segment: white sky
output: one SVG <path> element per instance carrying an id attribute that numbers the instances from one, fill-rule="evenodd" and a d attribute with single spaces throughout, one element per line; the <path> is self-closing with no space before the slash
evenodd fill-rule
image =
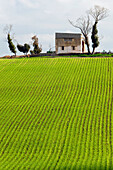
<path id="1" fill-rule="evenodd" d="M 109 9 L 109 17 L 101 21 L 100 22 L 98 26 L 100 39 L 100 45 L 97 50 L 97 51 L 101 50 L 102 51 L 104 50 L 109 51 L 109 50 L 113 51 L 113 40 L 112 35 L 113 19 L 112 21 L 113 15 L 113 1 L 111 0 L 106 0 L 108 1 L 102 0 L 48 0 L 44 1 L 40 0 L 0 0 L 0 56 L 5 55 L 11 54 L 8 48 L 7 42 L 6 40 L 6 36 L 3 32 L 3 28 L 8 24 L 13 24 L 13 30 L 11 31 L 15 33 L 15 38 L 20 44 L 29 43 L 31 42 L 31 38 L 33 35 L 37 35 L 39 39 L 39 42 L 42 46 L 43 52 L 46 52 L 50 47 L 54 47 L 55 45 L 55 32 L 81 32 L 73 27 L 72 27 L 68 21 L 68 19 L 75 21 L 78 17 L 84 16 L 85 12 L 86 11 L 91 8 L 95 5 L 99 5 L 101 6 Z M 15 44 L 16 46 L 16 42 L 14 42 Z"/>

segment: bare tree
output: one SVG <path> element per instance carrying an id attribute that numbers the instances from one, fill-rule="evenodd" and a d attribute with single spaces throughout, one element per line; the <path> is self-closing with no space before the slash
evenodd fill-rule
<path id="1" fill-rule="evenodd" d="M 97 26 L 98 22 L 102 20 L 107 17 L 108 17 L 108 9 L 107 9 L 103 7 L 97 6 L 97 5 L 93 7 L 95 8 L 91 8 L 88 12 L 93 18 L 94 19 L 94 23 L 92 29 L 92 36 L 91 34 L 92 44 L 93 49 L 92 53 L 96 52 L 95 51 L 95 47 L 96 49 L 99 45 L 99 41 L 98 38 L 99 40 Z"/>
<path id="2" fill-rule="evenodd" d="M 12 30 L 13 25 L 11 24 L 7 25 L 6 25 L 3 30 L 4 33 L 6 34 L 10 34 Z"/>
<path id="3" fill-rule="evenodd" d="M 82 17 L 77 19 L 75 24 L 71 21 L 69 19 L 70 24 L 76 28 L 80 29 L 80 30 L 83 35 L 85 39 L 85 43 L 87 46 L 88 54 L 90 54 L 89 39 L 89 34 L 91 31 L 92 27 L 92 23 L 90 19 L 89 15 L 84 16 L 86 17 Z"/>
<path id="4" fill-rule="evenodd" d="M 95 5 L 93 9 L 92 7 L 88 12 L 94 19 L 96 23 L 97 22 L 98 24 L 99 21 L 104 19 L 104 18 L 108 17 L 108 9 L 107 9 L 103 7 L 101 7 L 97 5 Z"/>

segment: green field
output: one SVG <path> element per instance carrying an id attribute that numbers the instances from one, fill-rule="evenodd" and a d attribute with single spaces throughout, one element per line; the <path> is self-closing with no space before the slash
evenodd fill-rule
<path id="1" fill-rule="evenodd" d="M 103 169 L 113 169 L 113 58 L 82 58 L 78 59 L 72 58 L 56 58 L 52 59 L 46 58 L 24 58 L 22 59 L 1 59 L 0 62 L 0 170 L 37 170 L 76 169 L 74 170 L 83 169 L 87 170 L 92 169 Z"/>

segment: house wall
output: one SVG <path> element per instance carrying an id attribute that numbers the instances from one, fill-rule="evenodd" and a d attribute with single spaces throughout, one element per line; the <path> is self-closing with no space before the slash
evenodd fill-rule
<path id="1" fill-rule="evenodd" d="M 71 37 L 66 38 L 65 35 L 63 39 L 63 37 L 56 38 L 55 42 L 56 46 L 56 54 L 60 54 L 71 53 L 82 53 L 82 39 L 81 34 L 76 34 L 75 33 L 74 38 L 69 38 Z M 64 46 L 64 50 L 62 50 L 62 46 Z M 73 50 L 73 47 L 75 47 L 75 50 Z"/>

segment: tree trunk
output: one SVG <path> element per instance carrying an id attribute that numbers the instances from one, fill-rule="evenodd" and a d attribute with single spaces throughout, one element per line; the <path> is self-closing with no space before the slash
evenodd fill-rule
<path id="1" fill-rule="evenodd" d="M 92 55 L 93 54 L 95 53 L 95 47 L 93 47 Z"/>
<path id="2" fill-rule="evenodd" d="M 88 38 L 89 37 L 85 36 L 85 43 L 87 46 L 88 54 L 91 54 L 90 51 L 89 43 Z"/>
<path id="3" fill-rule="evenodd" d="M 89 44 L 85 44 L 87 45 L 88 54 L 90 54 L 90 51 Z"/>

